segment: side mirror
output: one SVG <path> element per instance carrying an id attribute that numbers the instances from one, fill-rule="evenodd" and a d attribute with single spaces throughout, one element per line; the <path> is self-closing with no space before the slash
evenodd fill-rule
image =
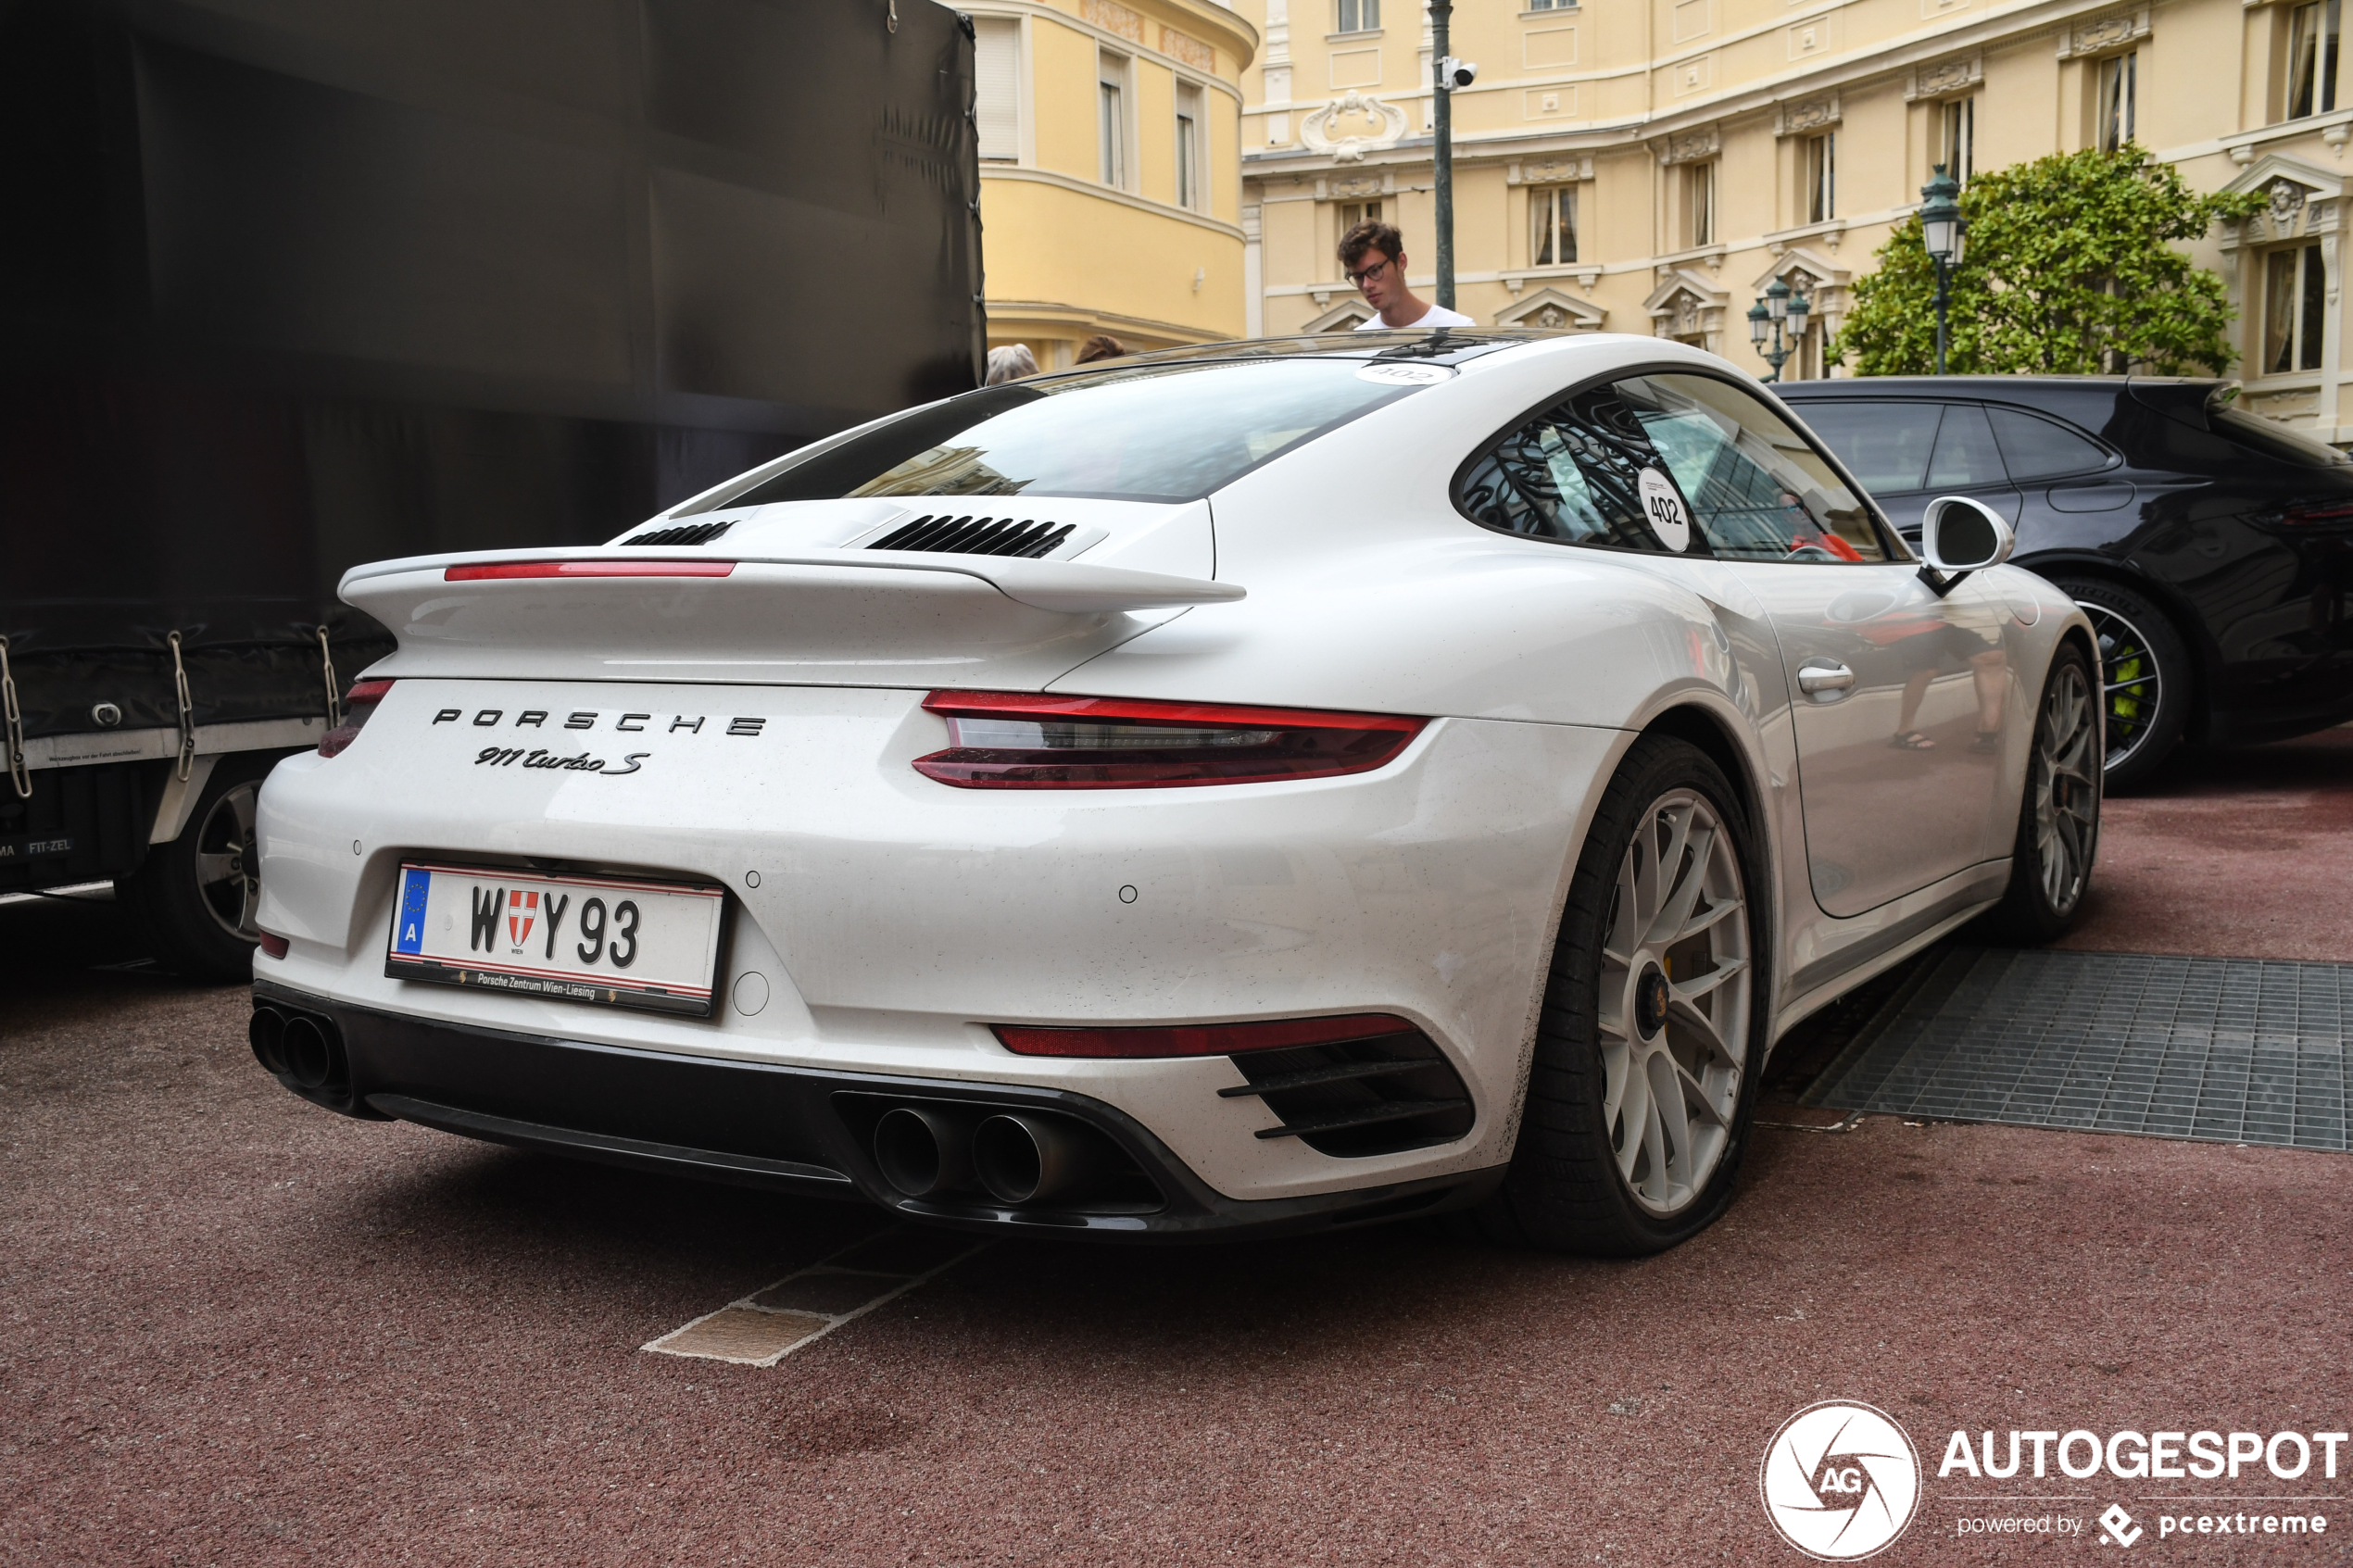
<path id="1" fill-rule="evenodd" d="M 1926 561 L 1942 571 L 1957 572 L 1983 570 L 2005 563 L 2011 555 L 2015 542 L 2011 528 L 1994 509 L 1970 497 L 1949 495 L 1931 500 L 1923 517 L 1922 545 Z"/>
<path id="2" fill-rule="evenodd" d="M 2013 552 L 2016 538 L 2008 523 L 1989 507 L 1970 497 L 1949 495 L 1931 499 L 1924 512 L 1922 529 L 1922 553 L 1928 564 L 1920 575 L 1942 595 L 1970 572 L 2004 564 Z"/>

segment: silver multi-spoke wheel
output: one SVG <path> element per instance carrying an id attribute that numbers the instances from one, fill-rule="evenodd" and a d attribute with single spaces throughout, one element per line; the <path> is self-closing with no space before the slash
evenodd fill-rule
<path id="1" fill-rule="evenodd" d="M 2035 728 L 2031 804 L 2044 897 L 2053 914 L 2063 918 L 2072 912 L 2086 886 L 2095 845 L 2100 790 L 2097 775 L 2100 731 L 2097 713 L 2081 664 L 2071 661 L 2058 665 L 2048 685 Z"/>
<path id="2" fill-rule="evenodd" d="M 1749 1037 L 1752 986 L 1748 914 L 1738 846 L 1714 806 L 1696 791 L 1678 788 L 1661 796 L 1643 812 L 1619 869 L 1604 932 L 1599 988 L 1599 1040 L 1604 1069 L 1603 1118 L 1619 1175 L 1638 1205 L 1657 1217 L 1674 1216 L 1699 1199 L 1731 1143 Z"/>
<path id="3" fill-rule="evenodd" d="M 245 942 L 257 941 L 258 869 L 255 822 L 259 783 L 256 781 L 238 784 L 217 798 L 199 825 L 194 862 L 199 896 L 211 919 L 226 933 Z"/>
<path id="4" fill-rule="evenodd" d="M 2101 663 L 2102 704 L 2107 716 L 2104 767 L 2112 771 L 2123 765 L 2139 751 L 2150 734 L 2163 700 L 2165 671 L 2145 633 L 2113 607 L 2079 598 L 2078 603 L 2090 621 L 2098 645 Z"/>

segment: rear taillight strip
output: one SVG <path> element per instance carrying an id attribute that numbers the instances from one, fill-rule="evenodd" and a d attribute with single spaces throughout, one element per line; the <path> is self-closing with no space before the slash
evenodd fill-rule
<path id="1" fill-rule="evenodd" d="M 317 748 L 320 755 L 331 758 L 338 755 L 351 744 L 381 701 L 396 684 L 392 679 L 357 681 L 346 694 L 342 721 L 322 734 Z"/>
<path id="2" fill-rule="evenodd" d="M 1115 789 L 1184 787 L 1315 779 L 1368 771 L 1394 760 L 1428 721 L 1414 717 L 1052 694 L 946 691 L 931 693 L 924 707 L 948 721 L 951 746 L 914 759 L 915 770 L 937 782 L 963 789 Z"/>
<path id="3" fill-rule="evenodd" d="M 731 574 L 736 561 L 637 559 L 574 559 L 563 560 L 508 561 L 450 566 L 444 570 L 445 582 L 459 582 L 561 578 L 723 578 Z"/>

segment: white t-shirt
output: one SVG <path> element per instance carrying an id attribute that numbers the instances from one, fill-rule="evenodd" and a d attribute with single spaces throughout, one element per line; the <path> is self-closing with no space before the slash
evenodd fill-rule
<path id="1" fill-rule="evenodd" d="M 1359 323 L 1355 331 L 1420 330 L 1433 330 L 1442 327 L 1460 327 L 1476 325 L 1473 319 L 1461 313 L 1432 305 L 1423 316 L 1403 327 L 1391 328 L 1377 314 Z"/>

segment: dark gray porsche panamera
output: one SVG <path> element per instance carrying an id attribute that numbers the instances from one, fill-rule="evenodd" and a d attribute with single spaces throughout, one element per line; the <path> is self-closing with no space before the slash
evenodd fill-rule
<path id="1" fill-rule="evenodd" d="M 2353 583 L 2353 460 L 2331 447 L 2234 406 L 2230 383 L 2210 380 L 2111 377 L 1949 377 L 1793 382 L 1774 388 L 1852 469 L 1905 533 L 1916 538 L 1923 508 L 1935 495 L 1969 495 L 2011 519 L 2019 541 L 2015 560 L 2061 585 L 2090 614 L 2101 642 L 2111 787 L 2143 780 L 2182 742 L 2226 744 L 2282 739 L 2353 720 L 2353 627 L 2346 609 Z"/>

